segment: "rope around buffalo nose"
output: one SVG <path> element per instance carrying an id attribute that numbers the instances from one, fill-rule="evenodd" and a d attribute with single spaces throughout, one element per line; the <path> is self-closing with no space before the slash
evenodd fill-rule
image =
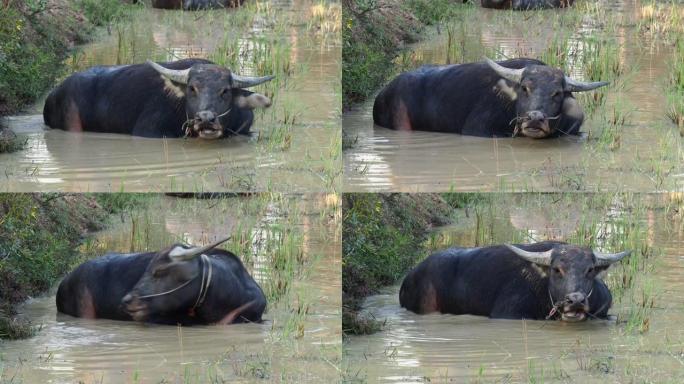
<path id="1" fill-rule="evenodd" d="M 195 122 L 198 119 L 190 119 L 186 110 L 186 120 L 183 124 L 181 128 L 183 130 L 184 134 L 183 138 L 187 138 L 190 135 L 192 127 L 191 124 Z M 217 116 L 215 119 L 219 119 L 224 116 L 231 112 L 232 108 L 233 107 L 229 107 L 225 112 Z M 232 130 L 228 128 L 223 128 L 222 126 L 222 128 L 227 130 L 234 134 L 238 134 Z"/>
<path id="2" fill-rule="evenodd" d="M 554 317 L 555 315 L 560 314 L 559 309 L 563 306 L 565 302 L 563 301 L 559 301 L 555 303 L 554 302 L 551 294 L 550 289 L 548 289 L 548 293 L 552 308 L 551 309 L 549 313 L 545 318 L 545 320 L 548 320 Z M 592 288 L 587 296 L 586 295 L 585 301 L 588 301 L 589 298 L 593 292 L 593 286 Z M 587 313 L 591 315 L 591 313 L 587 312 Z M 601 309 L 603 308 L 602 306 Z"/>

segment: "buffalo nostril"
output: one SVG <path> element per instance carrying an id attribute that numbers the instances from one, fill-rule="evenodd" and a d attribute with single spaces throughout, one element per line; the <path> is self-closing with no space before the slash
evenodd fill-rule
<path id="1" fill-rule="evenodd" d="M 216 120 L 216 116 L 213 112 L 207 111 L 201 111 L 203 112 L 198 112 L 196 115 L 196 119 L 199 120 L 204 123 L 211 123 L 215 121 Z"/>
<path id="2" fill-rule="evenodd" d="M 567 303 L 572 304 L 581 303 L 585 301 L 585 295 L 581 293 L 572 293 L 565 296 L 565 299 Z"/>
<path id="3" fill-rule="evenodd" d="M 533 121 L 543 121 L 547 118 L 545 116 L 542 112 L 536 111 L 532 111 L 528 113 L 528 118 Z"/>

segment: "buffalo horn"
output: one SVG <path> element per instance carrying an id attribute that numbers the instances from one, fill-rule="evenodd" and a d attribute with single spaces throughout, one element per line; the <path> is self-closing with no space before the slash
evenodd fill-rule
<path id="1" fill-rule="evenodd" d="M 549 266 L 551 263 L 551 259 L 552 249 L 544 252 L 532 252 L 524 250 L 509 244 L 505 244 L 506 247 L 520 257 L 530 262 L 540 265 L 545 266 Z"/>
<path id="2" fill-rule="evenodd" d="M 520 83 L 523 75 L 524 69 L 515 69 L 507 68 L 502 66 L 490 59 L 485 57 L 485 62 L 501 77 L 515 83 Z"/>
<path id="3" fill-rule="evenodd" d="M 180 70 L 175 70 L 166 68 L 152 61 L 148 60 L 147 63 L 151 66 L 158 72 L 165 77 L 174 82 L 181 84 L 187 84 L 189 77 L 190 69 Z"/>
<path id="4" fill-rule="evenodd" d="M 594 251 L 594 254 L 596 258 L 596 262 L 595 265 L 600 267 L 603 266 L 607 266 L 612 264 L 631 254 L 631 251 L 625 251 L 618 253 L 613 254 L 607 253 L 602 253 Z"/>
<path id="5" fill-rule="evenodd" d="M 566 91 L 573 92 L 580 92 L 589 91 L 609 84 L 609 82 L 590 82 L 588 83 L 576 81 L 569 77 L 565 76 L 566 87 Z"/>
<path id="6" fill-rule="evenodd" d="M 241 76 L 236 74 L 232 74 L 233 86 L 235 88 L 247 88 L 255 86 L 266 82 L 272 80 L 275 76 L 252 77 L 246 76 Z"/>
<path id="7" fill-rule="evenodd" d="M 202 254 L 214 248 L 230 239 L 232 237 L 228 237 L 211 244 L 201 247 L 195 247 L 187 249 L 181 247 L 177 247 L 172 250 L 169 255 L 172 259 L 182 261 L 189 260 Z"/>

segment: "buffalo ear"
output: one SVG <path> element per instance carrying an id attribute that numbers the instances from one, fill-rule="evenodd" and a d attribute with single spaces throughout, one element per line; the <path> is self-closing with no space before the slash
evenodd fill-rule
<path id="1" fill-rule="evenodd" d="M 271 105 L 271 100 L 264 95 L 254 92 L 247 91 L 242 89 L 233 89 L 233 99 L 235 104 L 240 108 L 247 109 L 266 108 Z"/>

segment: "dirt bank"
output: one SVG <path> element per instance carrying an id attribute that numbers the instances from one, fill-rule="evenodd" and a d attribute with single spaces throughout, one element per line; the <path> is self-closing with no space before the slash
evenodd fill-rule
<path id="1" fill-rule="evenodd" d="M 448 17 L 450 8 L 462 1 L 444 0 L 343 0 L 343 74 L 342 78 L 343 100 L 343 108 L 347 109 L 354 103 L 363 101 L 385 82 L 394 69 L 394 60 L 405 45 L 418 40 L 421 32 L 426 25 L 438 23 Z"/>
<path id="2" fill-rule="evenodd" d="M 414 265 L 421 255 L 422 243 L 430 229 L 435 226 L 444 225 L 450 222 L 449 216 L 453 209 L 439 194 L 368 194 L 356 193 L 343 195 L 343 329 L 345 333 L 367 333 L 377 329 L 378 324 L 368 319 L 358 318 L 357 313 L 363 299 L 384 285 L 392 284 Z"/>
<path id="3" fill-rule="evenodd" d="M 128 209 L 143 200 L 142 196 L 134 194 L 21 194 L 7 193 L 0 195 L 0 338 L 16 338 L 30 336 L 33 332 L 31 325 L 11 319 L 15 313 L 14 306 L 30 297 L 38 295 L 48 290 L 57 279 L 69 271 L 79 260 L 80 256 L 76 249 L 89 233 L 103 228 L 110 214 Z"/>

